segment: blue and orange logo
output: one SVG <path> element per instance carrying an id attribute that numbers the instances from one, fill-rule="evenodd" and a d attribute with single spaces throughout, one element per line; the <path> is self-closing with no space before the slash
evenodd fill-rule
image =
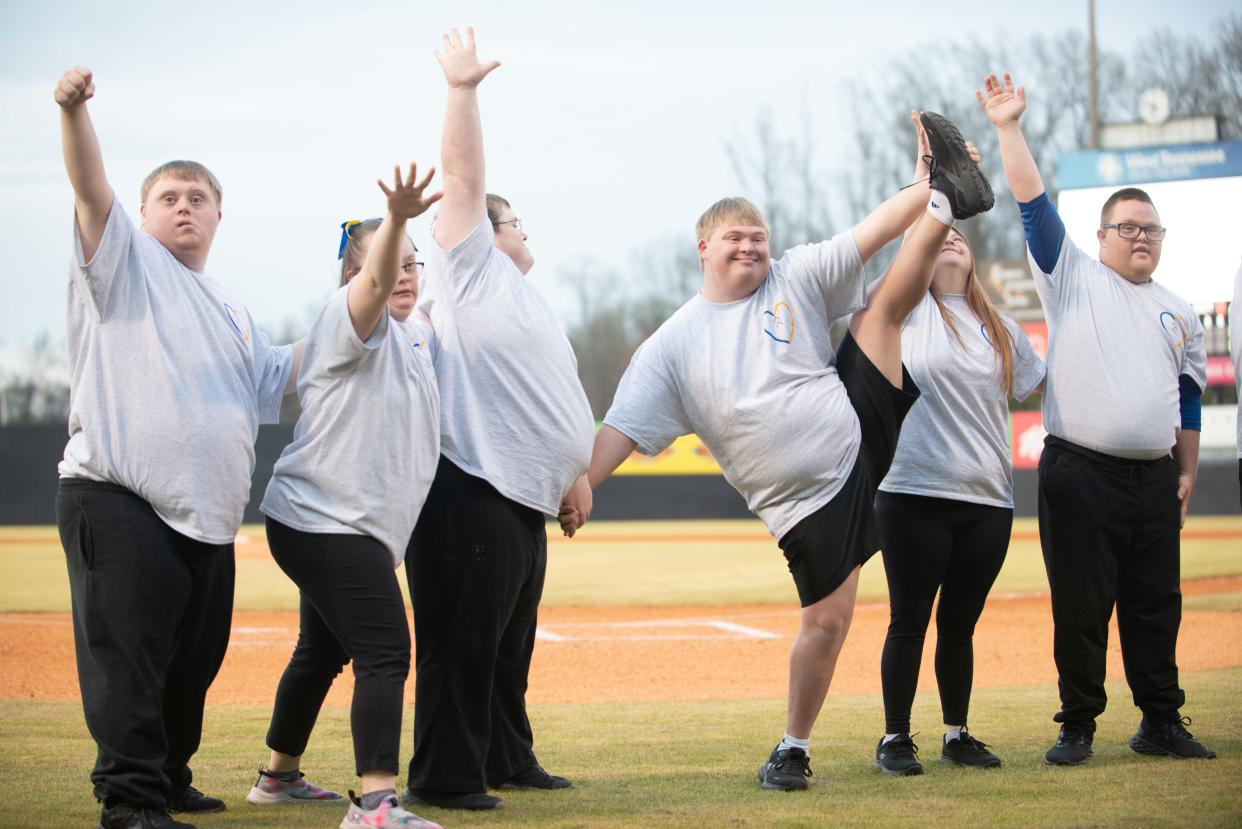
<path id="1" fill-rule="evenodd" d="M 794 315 L 789 305 L 784 301 L 779 301 L 769 310 L 764 310 L 764 333 L 777 342 L 784 344 L 789 344 L 793 338 L 795 327 Z"/>
<path id="2" fill-rule="evenodd" d="M 243 342 L 250 342 L 250 333 L 249 326 L 244 314 L 227 303 L 223 303 L 224 308 L 230 325 L 241 338 Z"/>

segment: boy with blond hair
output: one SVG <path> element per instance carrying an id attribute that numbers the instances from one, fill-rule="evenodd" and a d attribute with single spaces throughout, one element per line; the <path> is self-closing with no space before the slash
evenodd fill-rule
<path id="1" fill-rule="evenodd" d="M 595 441 L 586 483 L 595 488 L 635 449 L 653 456 L 681 435 L 695 431 L 720 464 L 724 474 L 777 539 L 787 559 L 802 605 L 800 630 L 791 653 L 787 727 L 784 736 L 758 772 L 762 788 L 791 791 L 808 788 L 811 729 L 824 700 L 852 615 L 860 566 L 878 549 L 872 500 L 894 454 L 900 424 L 919 392 L 901 363 L 901 324 L 928 291 L 933 265 L 953 223 L 991 208 L 992 193 L 954 126 L 935 113 L 911 114 L 921 141 L 915 184 L 888 200 L 850 230 L 824 242 L 791 248 L 777 261 L 770 260 L 768 228 L 758 208 L 743 198 L 722 199 L 705 212 L 696 226 L 703 277 L 702 289 L 636 351 Z M 868 302 L 864 263 L 909 227 L 909 235 L 889 271 Z M 561 508 L 565 532 L 572 533 L 589 517 L 590 499 L 576 486 Z M 838 351 L 830 345 L 830 323 L 849 316 L 849 332 Z"/>
<path id="2" fill-rule="evenodd" d="M 92 776 L 95 796 L 104 804 L 99 826 L 105 829 L 175 829 L 192 825 L 171 819 L 168 812 L 219 812 L 225 804 L 194 789 L 188 762 L 199 746 L 205 695 L 223 660 L 230 631 L 234 577 L 234 540 L 248 498 L 258 424 L 278 420 L 281 398 L 297 369 L 292 347 L 273 348 L 242 305 L 203 272 L 220 217 L 220 184 L 204 166 L 190 161 L 169 162 L 153 171 L 142 185 L 141 229 L 127 217 L 107 180 L 98 141 L 85 104 L 96 92 L 91 71 L 79 67 L 65 72 L 54 91 L 60 109 L 64 159 L 75 197 L 74 253 L 68 293 L 68 328 L 71 374 L 69 440 L 59 470 L 57 520 L 69 572 L 77 665 L 85 718 L 99 751 Z"/>

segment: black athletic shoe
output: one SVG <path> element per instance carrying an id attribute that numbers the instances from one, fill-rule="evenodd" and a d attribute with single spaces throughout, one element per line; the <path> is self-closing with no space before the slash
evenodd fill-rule
<path id="1" fill-rule="evenodd" d="M 917 758 L 918 748 L 909 733 L 902 733 L 886 743 L 882 737 L 876 748 L 876 767 L 886 775 L 897 776 L 910 776 L 923 774 L 924 768 Z"/>
<path id="2" fill-rule="evenodd" d="M 550 774 L 537 764 L 492 787 L 497 789 L 506 788 L 534 790 L 544 790 L 563 789 L 572 787 L 572 781 L 564 777 Z"/>
<path id="3" fill-rule="evenodd" d="M 402 802 L 407 805 L 416 804 L 428 805 L 440 808 L 477 811 L 496 810 L 504 807 L 504 799 L 484 793 L 443 791 L 420 788 L 415 790 L 408 787 L 402 793 Z"/>
<path id="4" fill-rule="evenodd" d="M 1075 723 L 1064 723 L 1061 728 L 1056 744 L 1045 754 L 1045 762 L 1052 765 L 1079 765 L 1085 763 L 1088 758 L 1092 756 L 1093 730 Z"/>
<path id="5" fill-rule="evenodd" d="M 1188 717 L 1172 719 L 1157 725 L 1150 725 L 1145 717 L 1141 722 L 1138 730 L 1128 742 L 1132 750 L 1141 754 L 1167 756 L 1179 759 L 1195 758 L 1202 759 L 1215 759 L 1216 753 L 1204 746 L 1187 731 L 1185 725 L 1191 724 L 1191 719 Z"/>
<path id="6" fill-rule="evenodd" d="M 172 813 L 194 813 L 198 814 L 213 813 L 223 811 L 226 807 L 223 800 L 206 795 L 191 785 L 180 794 L 169 798 L 168 811 Z"/>
<path id="7" fill-rule="evenodd" d="M 975 738 L 963 729 L 959 738 L 943 742 L 940 758 L 942 762 L 948 762 L 953 764 L 978 768 L 994 768 L 1002 766 L 1002 761 L 994 754 L 988 750 L 989 746 Z"/>
<path id="8" fill-rule="evenodd" d="M 758 775 L 762 788 L 789 791 L 807 790 L 809 783 L 809 778 L 812 774 L 808 755 L 800 748 L 781 749 L 779 744 L 773 750 L 768 760 L 759 767 Z"/>
<path id="9" fill-rule="evenodd" d="M 97 829 L 196 829 L 195 825 L 178 821 L 170 817 L 167 811 L 143 808 L 129 804 L 117 804 L 102 810 Z"/>
<path id="10" fill-rule="evenodd" d="M 952 215 L 960 221 L 990 210 L 994 204 L 994 196 L 988 180 L 968 154 L 964 141 L 959 131 L 949 120 L 934 112 L 923 112 L 920 117 L 932 152 L 932 159 L 929 186 L 942 193 L 949 199 Z"/>

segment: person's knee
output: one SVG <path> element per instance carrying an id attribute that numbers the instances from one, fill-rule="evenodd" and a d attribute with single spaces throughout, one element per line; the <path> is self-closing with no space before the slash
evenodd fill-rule
<path id="1" fill-rule="evenodd" d="M 843 639 L 848 631 L 852 615 L 852 610 L 831 606 L 812 606 L 804 609 L 802 619 L 800 637 L 826 642 L 835 642 Z"/>

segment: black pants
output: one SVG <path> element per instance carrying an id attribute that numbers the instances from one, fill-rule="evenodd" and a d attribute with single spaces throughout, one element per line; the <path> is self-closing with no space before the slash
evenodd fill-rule
<path id="1" fill-rule="evenodd" d="M 535 765 L 533 739 L 524 704 L 546 566 L 546 534 L 543 514 L 504 498 L 485 480 L 469 475 L 442 456 L 406 559 L 414 610 L 416 652 L 415 747 L 409 770 L 410 787 L 457 792 L 482 792 Z"/>
<path id="2" fill-rule="evenodd" d="M 1004 562 L 1012 529 L 1013 509 L 939 498 L 879 492 L 875 501 L 890 601 L 890 621 L 880 663 L 887 733 L 909 733 L 911 708 L 916 692 L 925 636 L 937 590 L 941 594 L 936 613 L 937 633 L 935 668 L 945 725 L 966 725 L 973 678 L 973 634 L 988 594 Z"/>
<path id="3" fill-rule="evenodd" d="M 99 750 L 91 776 L 96 797 L 107 806 L 125 803 L 160 809 L 189 786 L 193 777 L 187 763 L 200 744 L 205 695 L 223 660 L 229 639 L 234 585 L 234 545 L 209 545 L 179 534 L 161 520 L 146 501 L 117 485 L 77 479 L 60 479 L 57 497 L 57 523 L 66 558 L 71 592 L 76 659 L 86 724 Z"/>
<path id="4" fill-rule="evenodd" d="M 266 522 L 270 549 L 276 562 L 300 589 L 300 630 L 297 644 L 278 686 L 267 743 L 272 750 L 299 757 L 304 751 L 323 702 L 336 676 L 352 658 L 355 678 L 351 716 L 356 772 L 398 772 L 403 696 L 410 665 L 410 638 L 406 614 L 390 552 L 377 539 L 360 535 L 305 533 L 268 518 Z"/>
<path id="5" fill-rule="evenodd" d="M 1054 624 L 1054 649 L 1062 707 L 1054 720 L 1091 726 L 1107 704 L 1104 683 L 1109 620 L 1116 604 L 1124 670 L 1136 704 L 1153 723 L 1175 716 L 1185 699 L 1178 682 L 1175 649 L 1181 617 L 1179 505 L 1176 495 L 1178 469 L 1171 456 L 1152 461 L 1131 461 L 1097 453 L 1049 435 L 1039 465 L 1039 521 L 1041 542 L 1051 593 Z"/>

